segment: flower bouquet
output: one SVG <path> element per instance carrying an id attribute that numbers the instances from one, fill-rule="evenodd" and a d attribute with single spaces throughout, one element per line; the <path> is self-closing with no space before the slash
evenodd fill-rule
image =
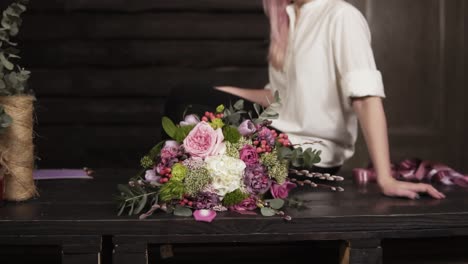
<path id="1" fill-rule="evenodd" d="M 256 214 L 256 209 L 260 208 L 261 214 L 265 216 L 279 215 L 287 220 L 291 218 L 281 211 L 290 190 L 297 185 L 288 179 L 289 167 L 310 168 L 320 161 L 320 151 L 309 148 L 304 150 L 300 147 L 292 145 L 286 134 L 281 133 L 270 127 L 271 120 L 278 116 L 274 109 L 281 103 L 276 93 L 276 100 L 266 109 L 254 104 L 257 117 L 253 119 L 252 112 L 244 110 L 244 101 L 240 100 L 228 108 L 221 105 L 213 112 L 205 112 L 201 118 L 194 114 L 188 115 L 177 125 L 167 117 L 163 117 L 162 126 L 165 132 L 171 139 L 160 142 L 141 160 L 142 171 L 125 185 L 119 185 L 119 216 L 127 209 L 129 215 L 142 213 L 147 208 L 147 213 L 141 214 L 140 218 L 147 218 L 157 209 L 179 216 L 194 216 L 195 220 L 211 222 L 216 216 L 217 212 L 230 210 L 243 214 Z"/>

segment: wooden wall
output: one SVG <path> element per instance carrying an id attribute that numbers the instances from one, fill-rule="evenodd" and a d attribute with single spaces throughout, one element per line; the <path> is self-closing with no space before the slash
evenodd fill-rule
<path id="1" fill-rule="evenodd" d="M 160 120 L 168 98 L 181 97 L 209 102 L 219 102 L 220 97 L 210 93 L 212 86 L 226 84 L 260 88 L 267 82 L 266 59 L 268 25 L 261 8 L 261 0 L 170 0 L 31 0 L 30 9 L 26 15 L 20 38 L 24 65 L 33 71 L 31 85 L 38 97 L 37 112 L 36 141 L 39 167 L 137 167 L 139 158 L 149 147 L 160 139 Z M 388 98 L 385 102 L 389 120 L 392 155 L 395 159 L 415 156 L 443 161 L 459 169 L 468 170 L 468 165 L 463 162 L 468 159 L 467 123 L 465 102 L 467 95 L 464 79 L 466 52 L 465 42 L 467 5 L 464 0 L 351 0 L 368 18 L 373 35 L 373 44 L 377 62 L 383 73 Z M 362 139 L 357 146 L 357 154 L 346 167 L 364 166 L 368 159 Z"/>

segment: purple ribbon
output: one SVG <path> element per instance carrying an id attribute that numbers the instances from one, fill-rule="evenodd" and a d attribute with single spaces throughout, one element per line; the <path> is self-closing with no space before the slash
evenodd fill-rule
<path id="1" fill-rule="evenodd" d="M 404 181 L 419 182 L 433 182 L 448 185 L 455 185 L 463 187 L 468 187 L 468 175 L 464 175 L 458 172 L 444 164 L 430 161 L 425 161 L 418 159 L 407 159 L 397 164 L 392 164 L 392 176 L 396 179 Z M 366 168 L 357 168 L 353 170 L 353 176 L 356 183 L 363 184 L 369 182 L 375 182 L 377 179 L 377 175 L 373 167 Z"/>

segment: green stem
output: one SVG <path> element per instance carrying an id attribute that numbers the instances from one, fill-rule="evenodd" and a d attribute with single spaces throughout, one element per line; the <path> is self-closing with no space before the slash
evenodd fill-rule
<path id="1" fill-rule="evenodd" d="M 146 195 L 146 196 L 158 193 L 159 192 L 150 192 L 152 193 L 148 193 L 141 195 L 136 196 L 125 200 L 125 203 L 131 200 L 132 200 L 142 197 Z"/>

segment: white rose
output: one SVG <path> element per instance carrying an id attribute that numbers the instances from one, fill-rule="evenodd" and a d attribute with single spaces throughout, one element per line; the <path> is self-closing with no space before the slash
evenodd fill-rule
<path id="1" fill-rule="evenodd" d="M 206 158 L 205 161 L 207 165 L 207 168 L 213 180 L 212 182 L 212 186 L 217 194 L 222 197 L 226 194 L 235 190 L 241 187 L 242 180 L 246 166 L 242 160 L 235 158 L 223 155 L 217 156 L 211 156 Z"/>

